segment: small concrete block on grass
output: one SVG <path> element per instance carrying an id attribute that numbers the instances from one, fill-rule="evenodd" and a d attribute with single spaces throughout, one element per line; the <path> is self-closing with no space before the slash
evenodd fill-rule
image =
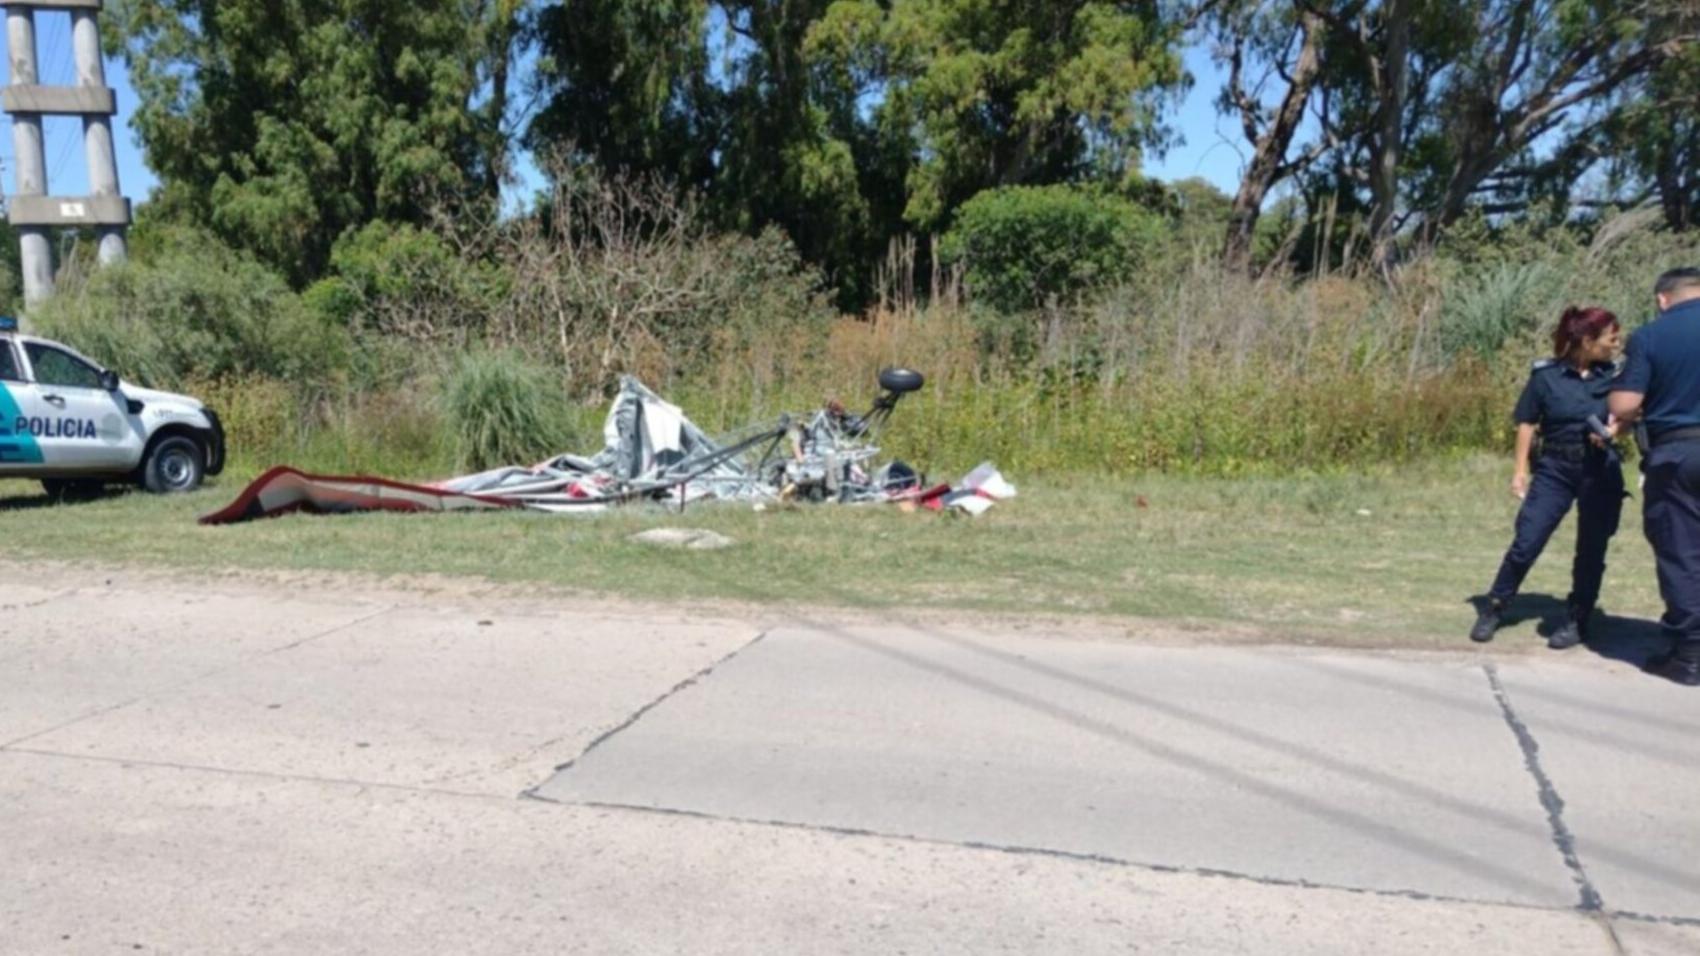
<path id="1" fill-rule="evenodd" d="M 630 540 L 637 543 L 660 547 L 690 550 L 720 550 L 736 544 L 733 539 L 712 530 L 684 528 L 655 528 L 632 535 Z"/>
<path id="2" fill-rule="evenodd" d="M 1576 905 L 1579 889 L 1558 854 L 1534 783 L 1481 668 L 1468 657 L 1411 664 L 1388 656 L 1323 655 L 1221 648 L 1158 648 L 1031 637 L 985 637 L 916 628 L 854 628 L 807 622 L 781 629 L 666 701 L 540 788 L 543 799 L 670 809 L 730 818 L 822 826 L 1005 847 L 1042 849 L 1279 881 L 1554 906 Z"/>

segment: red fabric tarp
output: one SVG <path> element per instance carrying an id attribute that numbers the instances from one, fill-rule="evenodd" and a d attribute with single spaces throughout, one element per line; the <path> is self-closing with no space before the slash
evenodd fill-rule
<path id="1" fill-rule="evenodd" d="M 198 519 L 204 525 L 226 524 L 296 512 L 327 514 L 373 511 L 424 512 L 503 510 L 524 507 L 520 501 L 483 495 L 452 492 L 429 486 L 412 484 L 367 476 L 316 476 L 287 467 L 274 467 L 253 481 L 228 507 Z"/>

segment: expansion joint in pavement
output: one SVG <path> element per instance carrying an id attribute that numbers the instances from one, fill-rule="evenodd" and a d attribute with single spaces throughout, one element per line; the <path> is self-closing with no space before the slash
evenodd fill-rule
<path id="1" fill-rule="evenodd" d="M 1510 901 L 1439 894 L 1412 889 L 1378 888 L 1262 875 L 1221 869 L 1139 861 L 1103 854 L 972 840 L 956 840 L 828 824 L 734 816 L 672 807 L 591 800 L 556 801 L 538 797 L 565 806 L 684 818 L 716 823 L 768 827 L 852 838 L 867 838 L 931 846 L 1093 864 L 1153 873 L 1197 876 L 1250 883 L 1263 886 L 1349 893 L 1363 896 L 1434 903 L 1476 905 L 1515 910 L 1558 911 L 1555 907 Z M 1669 918 L 1638 916 L 1640 920 L 1659 923 L 1672 922 Z"/>
<path id="2" fill-rule="evenodd" d="M 1610 915 L 1615 919 L 1659 925 L 1687 927 L 1700 927 L 1700 918 L 1676 916 L 1660 916 L 1628 911 L 1613 911 Z"/>
<path id="3" fill-rule="evenodd" d="M 1623 950 L 1612 927 L 1600 893 L 1593 884 L 1577 852 L 1575 837 L 1564 819 L 1564 802 L 1539 759 L 1539 745 L 1527 724 L 1517 715 L 1494 662 L 1483 663 L 1483 671 L 1508 727 L 1512 732 L 1524 757 L 1525 767 L 1535 782 L 1540 801 L 1547 814 L 1552 840 L 1578 887 L 1579 898 L 1577 908 L 1584 912 L 1597 915 L 1603 928 L 1619 952 Z"/>
<path id="4" fill-rule="evenodd" d="M 575 757 L 556 767 L 555 773 L 559 774 L 573 767 L 591 753 L 611 739 L 632 726 L 646 714 L 681 692 L 695 685 L 738 656 L 763 641 L 770 632 L 765 630 L 757 634 L 754 638 L 678 683 L 654 699 L 640 707 L 619 723 L 596 737 Z M 536 793 L 541 784 L 520 793 L 520 798 L 550 801 Z"/>
<path id="5" fill-rule="evenodd" d="M 372 612 L 280 646 L 266 650 L 257 656 L 268 656 L 286 652 L 371 621 L 383 616 L 397 609 L 398 605 L 388 604 Z"/>
<path id="6" fill-rule="evenodd" d="M 512 801 L 511 797 L 474 791 L 450 789 L 443 787 L 273 771 L 131 757 L 78 753 L 8 745 L 0 749 L 5 755 L 117 766 L 123 768 L 143 768 L 285 783 L 294 783 L 353 789 L 360 792 L 372 790 L 397 792 L 490 803 L 504 803 Z"/>

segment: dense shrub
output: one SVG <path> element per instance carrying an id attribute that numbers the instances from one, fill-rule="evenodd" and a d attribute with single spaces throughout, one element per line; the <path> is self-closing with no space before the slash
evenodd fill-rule
<path id="1" fill-rule="evenodd" d="M 1006 312 L 1034 308 L 1051 299 L 1071 299 L 1084 290 L 1111 285 L 1128 276 L 1160 243 L 1168 230 L 1162 218 L 1126 199 L 1093 186 L 1052 185 L 1005 187 L 981 192 L 962 206 L 940 249 L 945 261 L 965 266 L 969 292 L 978 300 Z"/>
<path id="2" fill-rule="evenodd" d="M 82 274 L 70 269 L 60 272 L 58 294 L 35 310 L 31 318 L 42 333 L 68 342 L 140 383 L 167 386 L 189 379 L 205 380 L 256 375 L 304 384 L 323 384 L 337 377 L 347 357 L 347 337 L 315 318 L 277 274 L 203 233 L 170 229 L 168 235 L 153 237 L 129 263 Z"/>
<path id="3" fill-rule="evenodd" d="M 410 225 L 375 222 L 344 236 L 332 249 L 332 274 L 309 287 L 303 295 L 309 306 L 325 318 L 351 329 L 457 345 L 479 334 L 486 319 L 506 297 L 508 284 L 501 268 L 455 249 L 444 235 Z"/>

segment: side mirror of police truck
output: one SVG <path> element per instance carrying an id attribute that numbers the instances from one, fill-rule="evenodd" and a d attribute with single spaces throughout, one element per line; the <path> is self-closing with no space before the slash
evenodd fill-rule
<path id="1" fill-rule="evenodd" d="M 120 376 L 115 372 L 111 370 L 104 370 L 100 372 L 100 382 L 103 388 L 110 392 L 114 392 L 118 390 L 120 386 Z"/>

